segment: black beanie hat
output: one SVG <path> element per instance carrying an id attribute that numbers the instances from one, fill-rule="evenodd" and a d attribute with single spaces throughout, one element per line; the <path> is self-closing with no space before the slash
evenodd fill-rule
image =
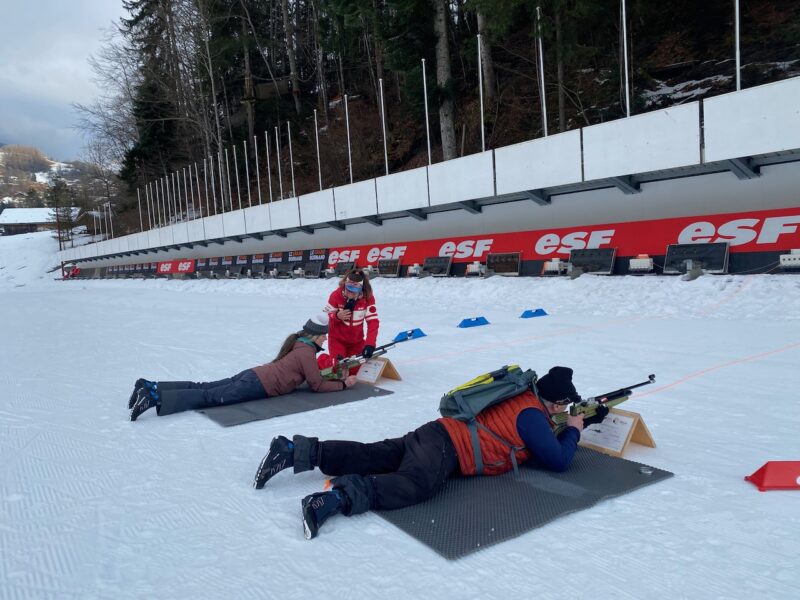
<path id="1" fill-rule="evenodd" d="M 550 369 L 548 373 L 538 380 L 536 384 L 540 399 L 546 400 L 553 403 L 559 403 L 565 400 L 576 401 L 580 398 L 572 382 L 572 378 L 573 370 L 567 367 L 556 366 Z"/>

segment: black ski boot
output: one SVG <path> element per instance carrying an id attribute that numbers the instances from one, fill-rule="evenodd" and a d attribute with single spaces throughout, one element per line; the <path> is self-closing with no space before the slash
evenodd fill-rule
<path id="1" fill-rule="evenodd" d="M 272 441 L 267 454 L 262 461 L 257 471 L 254 482 L 255 489 L 262 489 L 268 480 L 281 471 L 294 465 L 294 443 L 283 436 L 276 436 Z"/>
<path id="2" fill-rule="evenodd" d="M 128 404 L 128 408 L 130 411 L 133 407 L 138 395 L 139 391 L 143 389 L 153 389 L 155 386 L 154 382 L 141 378 L 136 380 L 131 396 L 130 396 Z"/>
<path id="3" fill-rule="evenodd" d="M 315 493 L 305 497 L 301 502 L 303 517 L 304 534 L 306 539 L 312 539 L 316 537 L 320 528 L 326 520 L 335 515 L 346 510 L 347 498 L 345 494 L 339 489 L 334 489 L 330 491 Z"/>
<path id="4" fill-rule="evenodd" d="M 145 411 L 158 405 L 159 398 L 158 391 L 144 387 L 138 392 L 131 411 L 130 416 L 130 421 L 136 421 L 139 416 Z"/>

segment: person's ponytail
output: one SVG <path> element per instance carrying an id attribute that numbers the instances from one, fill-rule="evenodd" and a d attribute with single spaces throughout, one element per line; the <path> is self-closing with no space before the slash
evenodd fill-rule
<path id="1" fill-rule="evenodd" d="M 291 333 L 287 338 L 286 338 L 281 347 L 278 354 L 272 362 L 274 363 L 283 358 L 290 353 L 299 337 L 303 336 L 303 332 Z"/>

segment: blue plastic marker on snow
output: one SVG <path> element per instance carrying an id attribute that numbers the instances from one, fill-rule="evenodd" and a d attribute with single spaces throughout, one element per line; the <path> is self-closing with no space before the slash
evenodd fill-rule
<path id="1" fill-rule="evenodd" d="M 486 318 L 482 316 L 472 318 L 466 318 L 462 320 L 458 326 L 460 328 L 467 328 L 479 326 L 486 325 L 490 324 Z"/>
<path id="2" fill-rule="evenodd" d="M 420 328 L 415 328 L 410 330 L 400 332 L 394 337 L 393 341 L 398 342 L 421 338 L 422 337 L 426 337 L 426 335 Z"/>
<path id="3" fill-rule="evenodd" d="M 520 316 L 520 318 L 530 318 L 543 316 L 547 316 L 549 314 L 542 308 L 537 308 L 532 310 L 530 309 L 524 311 Z"/>

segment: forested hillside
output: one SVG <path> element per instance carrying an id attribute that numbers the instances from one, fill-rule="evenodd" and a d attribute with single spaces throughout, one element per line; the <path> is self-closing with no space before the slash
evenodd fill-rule
<path id="1" fill-rule="evenodd" d="M 543 135 L 536 32 L 541 32 L 548 131 L 552 133 L 624 116 L 621 3 L 617 0 L 540 0 L 541 21 L 536 21 L 536 3 L 514 0 L 124 0 L 129 15 L 93 64 L 108 93 L 83 109 L 84 127 L 133 189 L 173 172 L 229 149 L 232 170 L 234 144 L 238 148 L 240 174 L 244 180 L 243 141 L 248 140 L 251 180 L 254 136 L 259 145 L 260 177 L 266 180 L 265 131 L 270 134 L 272 178 L 277 178 L 275 134 L 278 127 L 282 175 L 287 182 L 289 170 L 288 123 L 291 128 L 292 155 L 297 194 L 318 190 L 315 119 L 318 124 L 323 188 L 350 182 L 344 96 L 348 97 L 354 180 L 385 174 L 380 111 L 381 81 L 386 109 L 389 171 L 394 172 L 427 164 L 427 151 L 422 70 L 425 59 L 433 162 L 481 150 L 478 37 L 481 33 L 486 147 L 497 147 Z M 628 1 L 626 9 L 633 114 L 735 89 L 733 1 L 725 0 Z M 800 74 L 800 4 L 795 0 L 741 0 L 742 83 L 745 87 Z"/>
<path id="2" fill-rule="evenodd" d="M 47 157 L 37 148 L 18 145 L 0 145 L 0 208 L 21 208 L 54 207 L 65 202 L 84 211 L 96 210 L 100 203 L 111 201 L 116 198 L 121 206 L 125 205 L 125 193 L 111 168 L 95 161 L 88 150 L 86 160 L 67 162 L 57 162 Z"/>

